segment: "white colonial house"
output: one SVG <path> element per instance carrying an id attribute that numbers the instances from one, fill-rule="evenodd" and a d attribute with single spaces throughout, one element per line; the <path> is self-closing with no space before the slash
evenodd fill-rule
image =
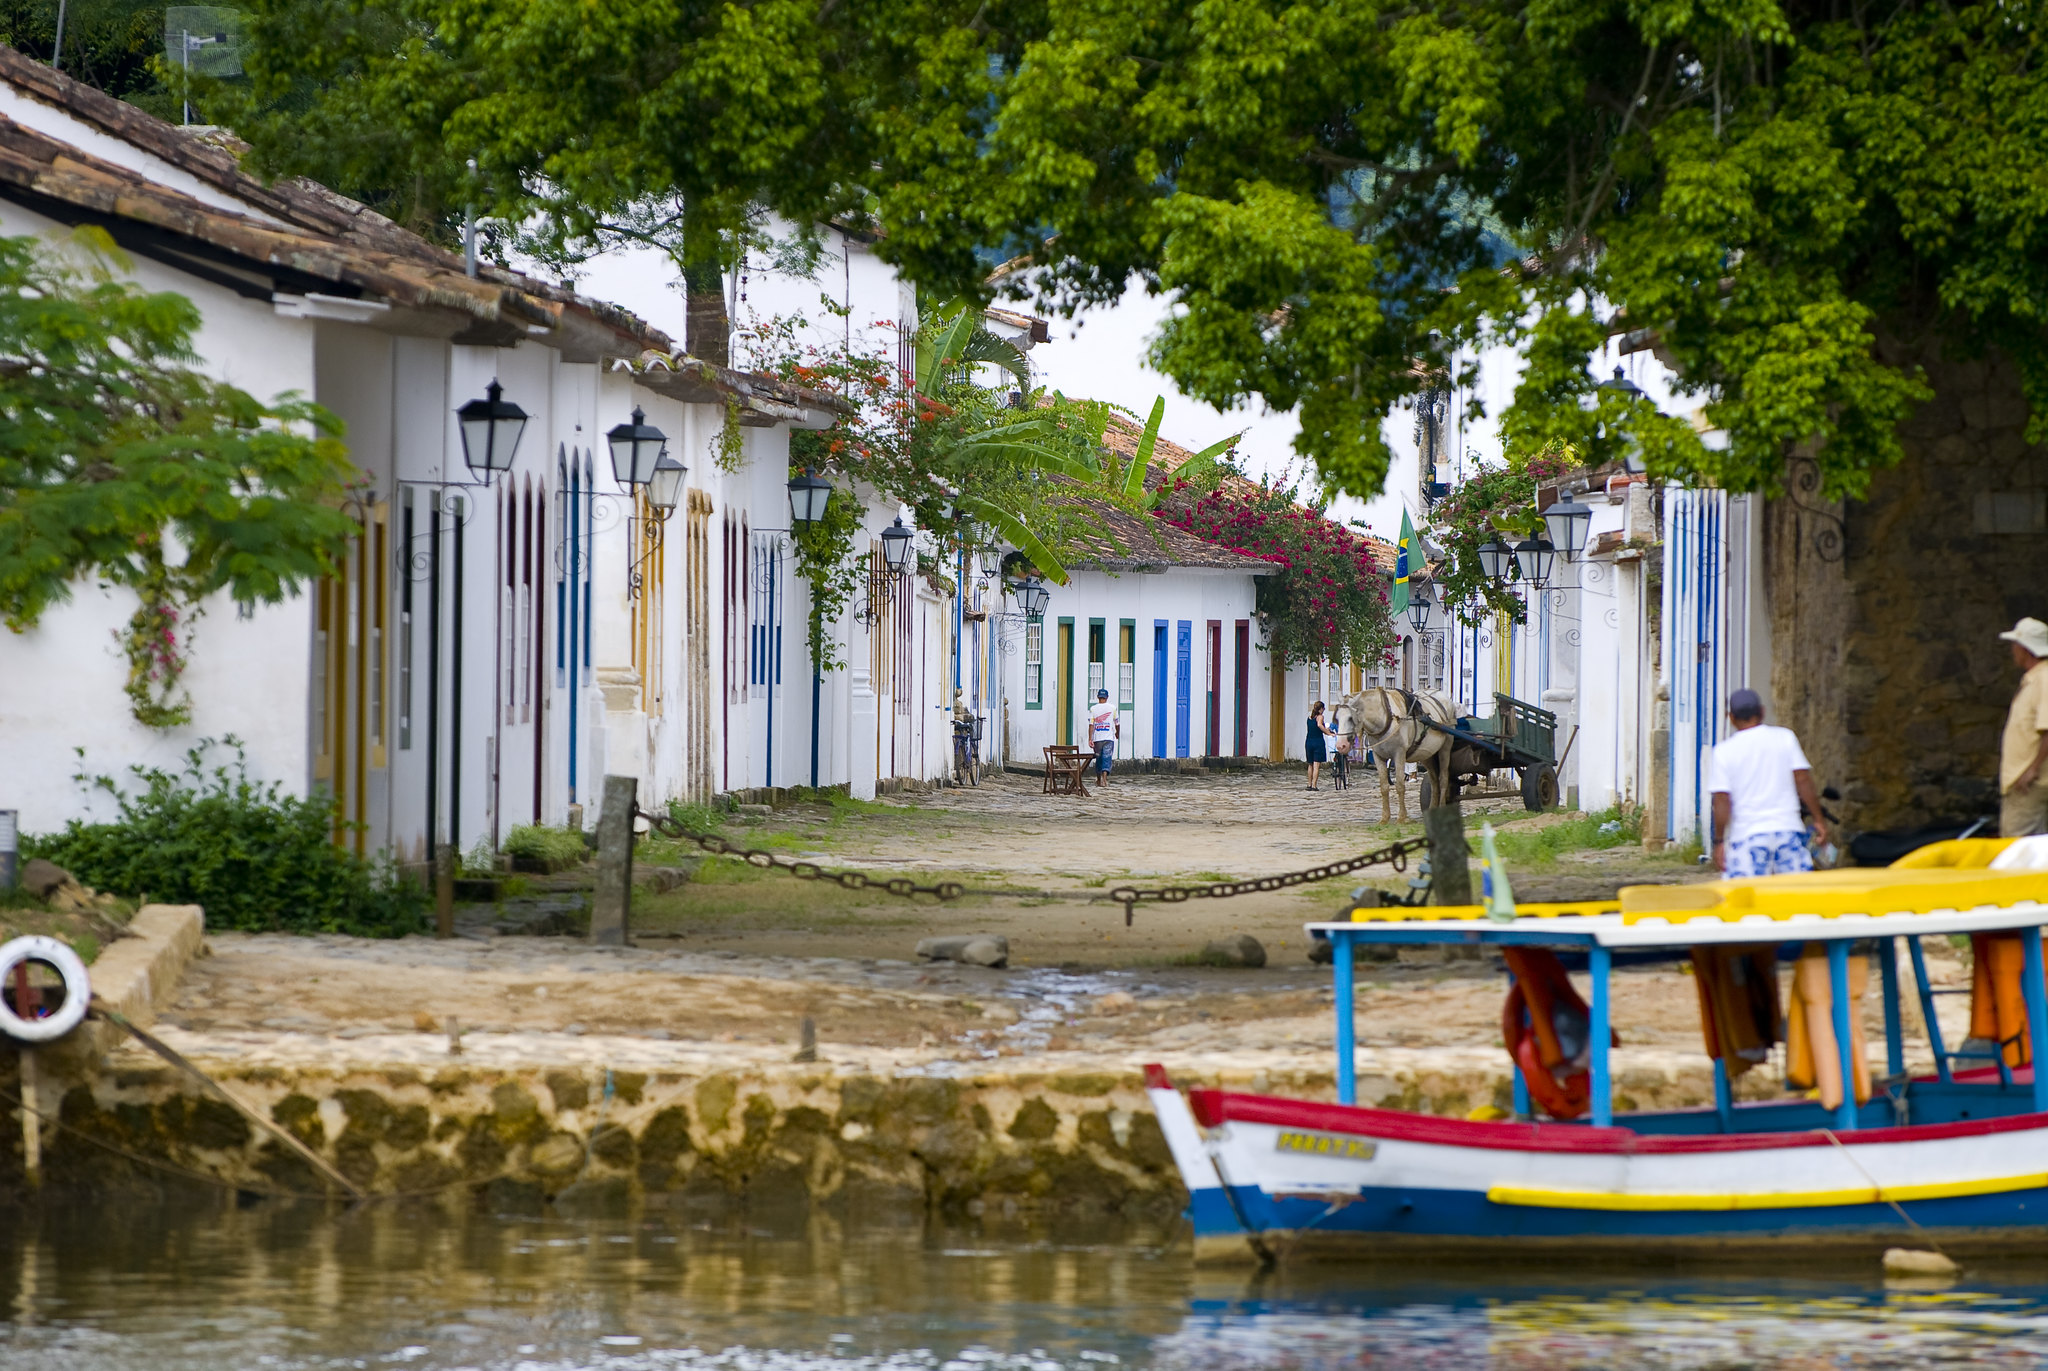
<path id="1" fill-rule="evenodd" d="M 196 342 L 204 369 L 263 398 L 294 391 L 339 414 L 362 482 L 350 511 L 362 530 L 340 574 L 277 606 L 208 604 L 191 647 L 191 725 L 157 732 L 130 717 L 113 635 L 134 608 L 126 593 L 83 583 L 32 632 L 0 636 L 0 754 L 8 758 L 1 801 L 33 832 L 95 810 L 93 796 L 70 779 L 78 770 L 121 776 L 132 765 L 173 765 L 200 739 L 240 738 L 256 778 L 335 794 L 353 846 L 418 861 L 435 845 L 493 845 L 513 824 L 564 821 L 597 801 L 606 772 L 639 775 L 644 804 L 807 780 L 812 699 L 801 654 L 804 587 L 788 574 L 788 431 L 833 423 L 836 399 L 681 356 L 667 337 L 627 312 L 525 275 L 465 264 L 358 205 L 305 182 L 266 185 L 242 171 L 225 139 L 167 125 L 12 51 L 0 51 L 0 232 L 59 240 L 82 224 L 100 227 L 131 256 L 136 283 L 191 298 L 203 320 Z M 616 478 L 606 436 L 639 411 L 687 469 L 667 513 Z M 494 385 L 526 416 L 507 470 L 479 473 L 466 462 L 456 410 Z M 846 730 L 858 705 L 843 691 L 819 711 L 830 732 L 828 785 L 873 762 Z"/>

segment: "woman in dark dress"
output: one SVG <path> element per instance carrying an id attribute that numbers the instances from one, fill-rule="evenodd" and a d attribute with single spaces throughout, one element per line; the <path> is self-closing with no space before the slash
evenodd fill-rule
<path id="1" fill-rule="evenodd" d="M 1308 720 L 1305 741 L 1305 754 L 1308 765 L 1308 790 L 1318 790 L 1319 766 L 1327 760 L 1326 735 L 1334 736 L 1334 731 L 1323 722 L 1325 707 L 1324 702 L 1318 701 L 1313 704 Z"/>

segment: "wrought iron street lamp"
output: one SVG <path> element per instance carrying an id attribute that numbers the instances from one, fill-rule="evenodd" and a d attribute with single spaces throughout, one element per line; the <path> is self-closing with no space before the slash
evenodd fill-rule
<path id="1" fill-rule="evenodd" d="M 980 545 L 976 554 L 979 571 L 985 579 L 994 579 L 1000 572 L 1003 556 L 1002 548 L 997 544 L 991 542 Z"/>
<path id="2" fill-rule="evenodd" d="M 647 487 L 649 504 L 664 518 L 674 511 L 681 498 L 687 471 L 686 466 L 664 453 L 657 461 Z"/>
<path id="3" fill-rule="evenodd" d="M 1623 367 L 1616 365 L 1612 378 L 1598 383 L 1597 389 L 1617 397 L 1625 404 L 1642 397 L 1644 392 L 1625 376 Z M 1631 474 L 1642 474 L 1646 469 L 1646 463 L 1642 457 L 1639 445 L 1631 442 L 1622 457 L 1624 469 Z"/>
<path id="4" fill-rule="evenodd" d="M 1026 580 L 1018 586 L 1016 592 L 1027 619 L 1034 621 L 1042 620 L 1049 603 L 1049 592 L 1039 580 Z"/>
<path id="5" fill-rule="evenodd" d="M 648 485 L 652 480 L 656 466 L 666 449 L 666 436 L 659 429 L 647 424 L 642 410 L 636 406 L 632 412 L 630 422 L 614 426 L 607 435 L 615 476 L 620 484 L 635 488 Z"/>
<path id="6" fill-rule="evenodd" d="M 1514 557 L 1522 581 L 1538 590 L 1546 584 L 1551 573 L 1556 550 L 1548 538 L 1536 536 L 1525 540 L 1515 548 Z"/>
<path id="7" fill-rule="evenodd" d="M 465 461 L 472 471 L 488 482 L 492 476 L 510 469 L 529 416 L 515 403 L 502 399 L 502 386 L 495 379 L 487 386 L 487 398 L 471 400 L 456 410 Z"/>
<path id="8" fill-rule="evenodd" d="M 808 471 L 791 479 L 787 484 L 793 526 L 800 529 L 824 519 L 833 488 L 830 482 Z"/>
<path id="9" fill-rule="evenodd" d="M 1573 495 L 1567 494 L 1544 510 L 1543 515 L 1550 541 L 1567 562 L 1575 561 L 1584 548 L 1592 512 L 1591 506 L 1577 502 Z"/>
<path id="10" fill-rule="evenodd" d="M 1412 586 L 1408 610 L 1411 625 L 1417 635 L 1428 633 L 1432 623 L 1434 605 L 1426 582 Z"/>
<path id="11" fill-rule="evenodd" d="M 889 528 L 881 533 L 885 566 L 890 574 L 900 575 L 908 565 L 913 532 L 904 525 L 899 515 Z"/>
<path id="12" fill-rule="evenodd" d="M 1478 547 L 1477 553 L 1482 573 L 1490 580 L 1501 582 L 1508 578 L 1514 565 L 1514 548 L 1500 534 L 1495 533 L 1489 540 Z"/>

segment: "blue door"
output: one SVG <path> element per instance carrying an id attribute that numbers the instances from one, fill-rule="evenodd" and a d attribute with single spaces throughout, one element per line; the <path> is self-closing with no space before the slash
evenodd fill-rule
<path id="1" fill-rule="evenodd" d="M 1192 622 L 1183 620 L 1177 622 L 1176 635 L 1175 715 L 1175 756 L 1189 757 L 1190 739 L 1191 664 L 1192 652 Z"/>
<path id="2" fill-rule="evenodd" d="M 1163 757 L 1167 755 L 1167 691 L 1169 678 L 1167 649 L 1168 621 L 1158 619 L 1155 623 L 1154 646 L 1154 676 L 1152 696 L 1152 757 Z"/>

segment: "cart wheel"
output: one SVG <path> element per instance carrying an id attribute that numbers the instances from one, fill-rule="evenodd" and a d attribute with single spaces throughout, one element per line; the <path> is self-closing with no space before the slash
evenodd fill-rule
<path id="1" fill-rule="evenodd" d="M 1559 796 L 1557 775 L 1554 766 L 1546 764 L 1524 768 L 1521 773 L 1521 792 L 1527 810 L 1538 812 L 1556 807 Z"/>
<path id="2" fill-rule="evenodd" d="M 1457 776 L 1453 776 L 1448 797 L 1442 800 L 1437 800 L 1433 778 L 1426 769 L 1422 774 L 1419 790 L 1419 804 L 1425 812 L 1439 803 L 1450 803 L 1455 804 L 1458 800 L 1460 789 Z"/>

